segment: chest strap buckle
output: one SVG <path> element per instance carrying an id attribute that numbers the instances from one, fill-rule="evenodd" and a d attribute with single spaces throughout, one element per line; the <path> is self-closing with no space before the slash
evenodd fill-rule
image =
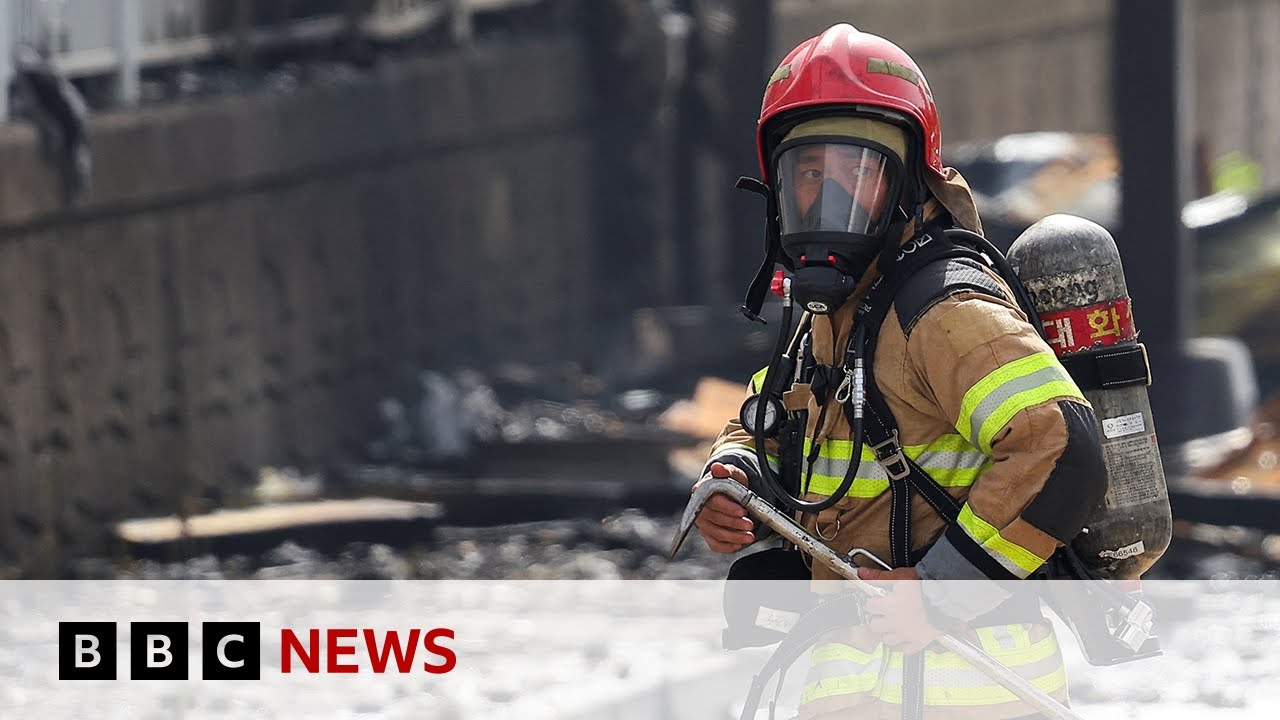
<path id="1" fill-rule="evenodd" d="M 899 441 L 897 429 L 892 429 L 889 438 L 879 443 L 871 444 L 870 448 L 873 452 L 877 461 L 892 481 L 900 481 L 910 476 L 911 470 Z"/>

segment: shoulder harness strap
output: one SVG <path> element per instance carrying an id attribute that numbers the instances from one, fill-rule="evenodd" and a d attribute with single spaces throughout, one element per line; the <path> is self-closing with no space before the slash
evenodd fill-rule
<path id="1" fill-rule="evenodd" d="M 971 257 L 962 256 L 937 260 L 919 269 L 906 279 L 892 302 L 904 334 L 908 336 L 915 325 L 927 311 L 946 298 L 961 292 L 972 291 L 1009 301 L 1007 294 L 987 271 L 981 261 Z"/>
<path id="2" fill-rule="evenodd" d="M 866 323 L 868 340 L 863 357 L 873 358 L 879 330 L 891 306 L 895 308 L 903 331 L 907 334 L 927 311 L 945 298 L 960 292 L 973 291 L 1008 300 L 1007 295 L 996 280 L 985 271 L 986 263 L 977 252 L 951 242 L 941 228 L 930 228 L 920 238 L 900 250 L 897 259 L 870 293 L 860 309 L 859 322 Z M 869 419 L 864 430 L 870 447 L 889 478 L 891 494 L 890 540 L 892 564 L 896 567 L 906 566 L 919 559 L 912 555 L 910 532 L 911 492 L 916 492 L 949 523 L 955 523 L 962 505 L 903 452 L 895 419 L 874 379 L 874 362 L 868 362 L 865 384 Z"/>
<path id="3" fill-rule="evenodd" d="M 983 269 L 988 265 L 979 252 L 953 243 L 942 228 L 931 227 L 919 238 L 900 250 L 891 268 L 882 268 L 882 281 L 871 290 L 859 313 L 859 322 L 866 323 L 867 345 L 861 352 L 866 360 L 865 390 L 868 410 L 864 431 L 873 453 L 890 480 L 891 502 L 889 535 L 892 563 L 896 567 L 912 565 L 922 556 L 913 554 L 910 533 L 912 492 L 918 493 L 950 526 L 956 522 L 962 506 L 957 500 L 905 454 L 901 445 L 896 422 L 886 400 L 874 380 L 874 360 L 879 331 L 891 306 L 895 308 L 903 332 L 908 336 L 915 324 L 928 310 L 947 297 L 963 291 L 973 291 L 1008 300 L 998 282 Z M 923 652 L 904 659 L 903 675 L 903 718 L 916 720 L 923 715 Z"/>

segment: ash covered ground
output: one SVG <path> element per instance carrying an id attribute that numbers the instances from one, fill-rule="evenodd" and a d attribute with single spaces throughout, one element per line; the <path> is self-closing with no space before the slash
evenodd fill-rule
<path id="1" fill-rule="evenodd" d="M 325 553 L 290 541 L 255 556 L 237 555 L 223 557 L 207 554 L 185 560 L 163 561 L 120 558 L 92 558 L 76 562 L 69 579 L 322 579 L 415 580 L 492 579 L 542 580 L 563 579 L 715 580 L 724 578 L 732 562 L 741 555 L 713 554 L 693 530 L 674 561 L 667 554 L 680 514 L 656 515 L 630 509 L 601 519 L 550 520 L 489 527 L 439 527 L 431 541 L 399 547 L 356 541 L 347 543 L 341 551 Z M 1148 573 L 1144 579 L 1280 580 L 1280 563 L 1217 544 L 1176 538 L 1165 555 Z"/>
<path id="2" fill-rule="evenodd" d="M 712 553 L 693 532 L 674 561 L 667 556 L 679 515 L 657 517 L 630 510 L 601 519 L 554 520 L 484 528 L 440 527 L 430 542 L 396 549 L 387 545 L 351 541 L 340 552 L 325 554 L 289 541 L 258 556 L 236 555 L 222 558 L 207 554 L 184 561 L 166 561 L 95 558 L 77 562 L 72 576 L 76 579 L 411 579 L 434 580 L 467 579 L 645 579 L 690 580 L 723 578 L 734 557 Z"/>

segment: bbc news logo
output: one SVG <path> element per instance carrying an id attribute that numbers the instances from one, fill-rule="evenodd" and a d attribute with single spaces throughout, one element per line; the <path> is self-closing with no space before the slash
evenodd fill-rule
<path id="1" fill-rule="evenodd" d="M 279 671 L 283 674 L 353 674 L 367 670 L 359 662 L 361 644 L 368 659 L 367 671 L 377 674 L 426 672 L 432 674 L 448 673 L 457 665 L 457 654 L 442 641 L 455 639 L 453 630 L 445 628 L 380 631 L 366 628 L 313 628 L 300 632 L 285 628 L 280 631 Z M 201 625 L 201 677 L 205 680 L 260 680 L 262 668 L 261 627 L 259 622 L 206 622 Z M 128 653 L 130 680 L 189 680 L 188 622 L 131 622 Z M 117 624 L 113 622 L 59 622 L 59 680 L 117 680 Z"/>

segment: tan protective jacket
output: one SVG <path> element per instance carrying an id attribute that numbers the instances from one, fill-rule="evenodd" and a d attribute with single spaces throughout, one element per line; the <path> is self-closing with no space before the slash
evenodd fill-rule
<path id="1" fill-rule="evenodd" d="M 933 547 L 916 568 L 923 576 L 937 579 L 1024 578 L 1036 570 L 1061 543 L 1069 542 L 1080 530 L 1087 512 L 1106 490 L 1106 475 L 1090 406 L 996 273 L 990 272 L 1004 298 L 967 290 L 943 298 L 916 318 L 899 318 L 896 300 L 880 328 L 873 364 L 876 382 L 896 420 L 906 454 L 964 504 L 957 526 L 943 537 L 946 523 L 918 494 L 913 494 L 911 536 L 914 550 Z M 821 514 L 802 521 L 841 552 L 860 547 L 888 560 L 889 476 L 864 445 L 857 477 L 847 496 Z M 809 419 L 805 456 L 815 442 L 822 446 L 807 486 L 809 501 L 827 496 L 839 486 L 852 456 L 850 425 L 832 397 L 816 399 L 806 386 L 796 386 L 785 399 L 790 407 L 807 406 Z M 862 292 L 857 292 L 836 314 L 812 319 L 812 352 L 818 365 L 840 366 Z M 753 440 L 736 419 L 729 422 L 715 444 L 709 461 L 727 461 L 759 476 Z M 950 182 L 931 181 L 931 189 L 960 226 L 978 229 L 976 212 L 964 180 L 951 171 Z M 814 568 L 815 579 L 835 577 L 828 569 Z M 951 608 L 962 620 L 975 615 L 970 609 Z M 750 393 L 762 385 L 763 371 L 751 380 Z M 829 404 L 822 427 L 816 427 L 823 402 Z M 938 202 L 930 200 L 929 209 L 939 213 Z"/>
<path id="2" fill-rule="evenodd" d="M 1026 577 L 1081 528 L 1074 522 L 1064 526 L 1054 518 L 1072 517 L 1081 525 L 1090 500 L 1101 486 L 1099 478 L 1063 476 L 1066 470 L 1082 470 L 1074 462 L 1061 467 L 1076 432 L 1076 442 L 1091 445 L 1088 403 L 1015 303 L 967 290 L 936 303 L 905 332 L 893 308 L 881 328 L 874 360 L 876 382 L 897 422 L 905 453 L 965 505 L 959 521 L 978 547 L 1015 577 Z M 842 553 L 858 546 L 888 560 L 889 477 L 864 445 L 858 473 L 848 496 L 804 523 Z M 813 441 L 822 445 L 808 488 L 807 501 L 825 498 L 841 483 L 851 456 L 849 423 L 831 399 L 822 428 L 817 427 L 820 401 L 801 385 L 787 397 L 789 404 L 802 398 L 809 411 L 806 452 Z M 831 317 L 814 317 L 812 333 L 815 358 L 819 364 L 838 365 L 848 339 L 855 305 L 852 301 Z M 736 419 L 729 422 L 715 446 L 711 458 L 756 467 L 752 439 Z M 912 526 L 913 550 L 933 545 L 945 531 L 945 522 L 918 494 L 913 497 Z M 1024 518 L 1024 513 L 1053 480 L 1053 496 L 1066 504 Z M 941 579 L 1002 577 L 995 573 L 969 574 L 948 559 L 947 566 L 931 576 Z M 835 578 L 828 569 L 815 567 L 815 579 Z M 758 374 L 750 389 L 753 393 L 764 378 Z M 929 570 L 931 556 L 921 562 Z"/>

